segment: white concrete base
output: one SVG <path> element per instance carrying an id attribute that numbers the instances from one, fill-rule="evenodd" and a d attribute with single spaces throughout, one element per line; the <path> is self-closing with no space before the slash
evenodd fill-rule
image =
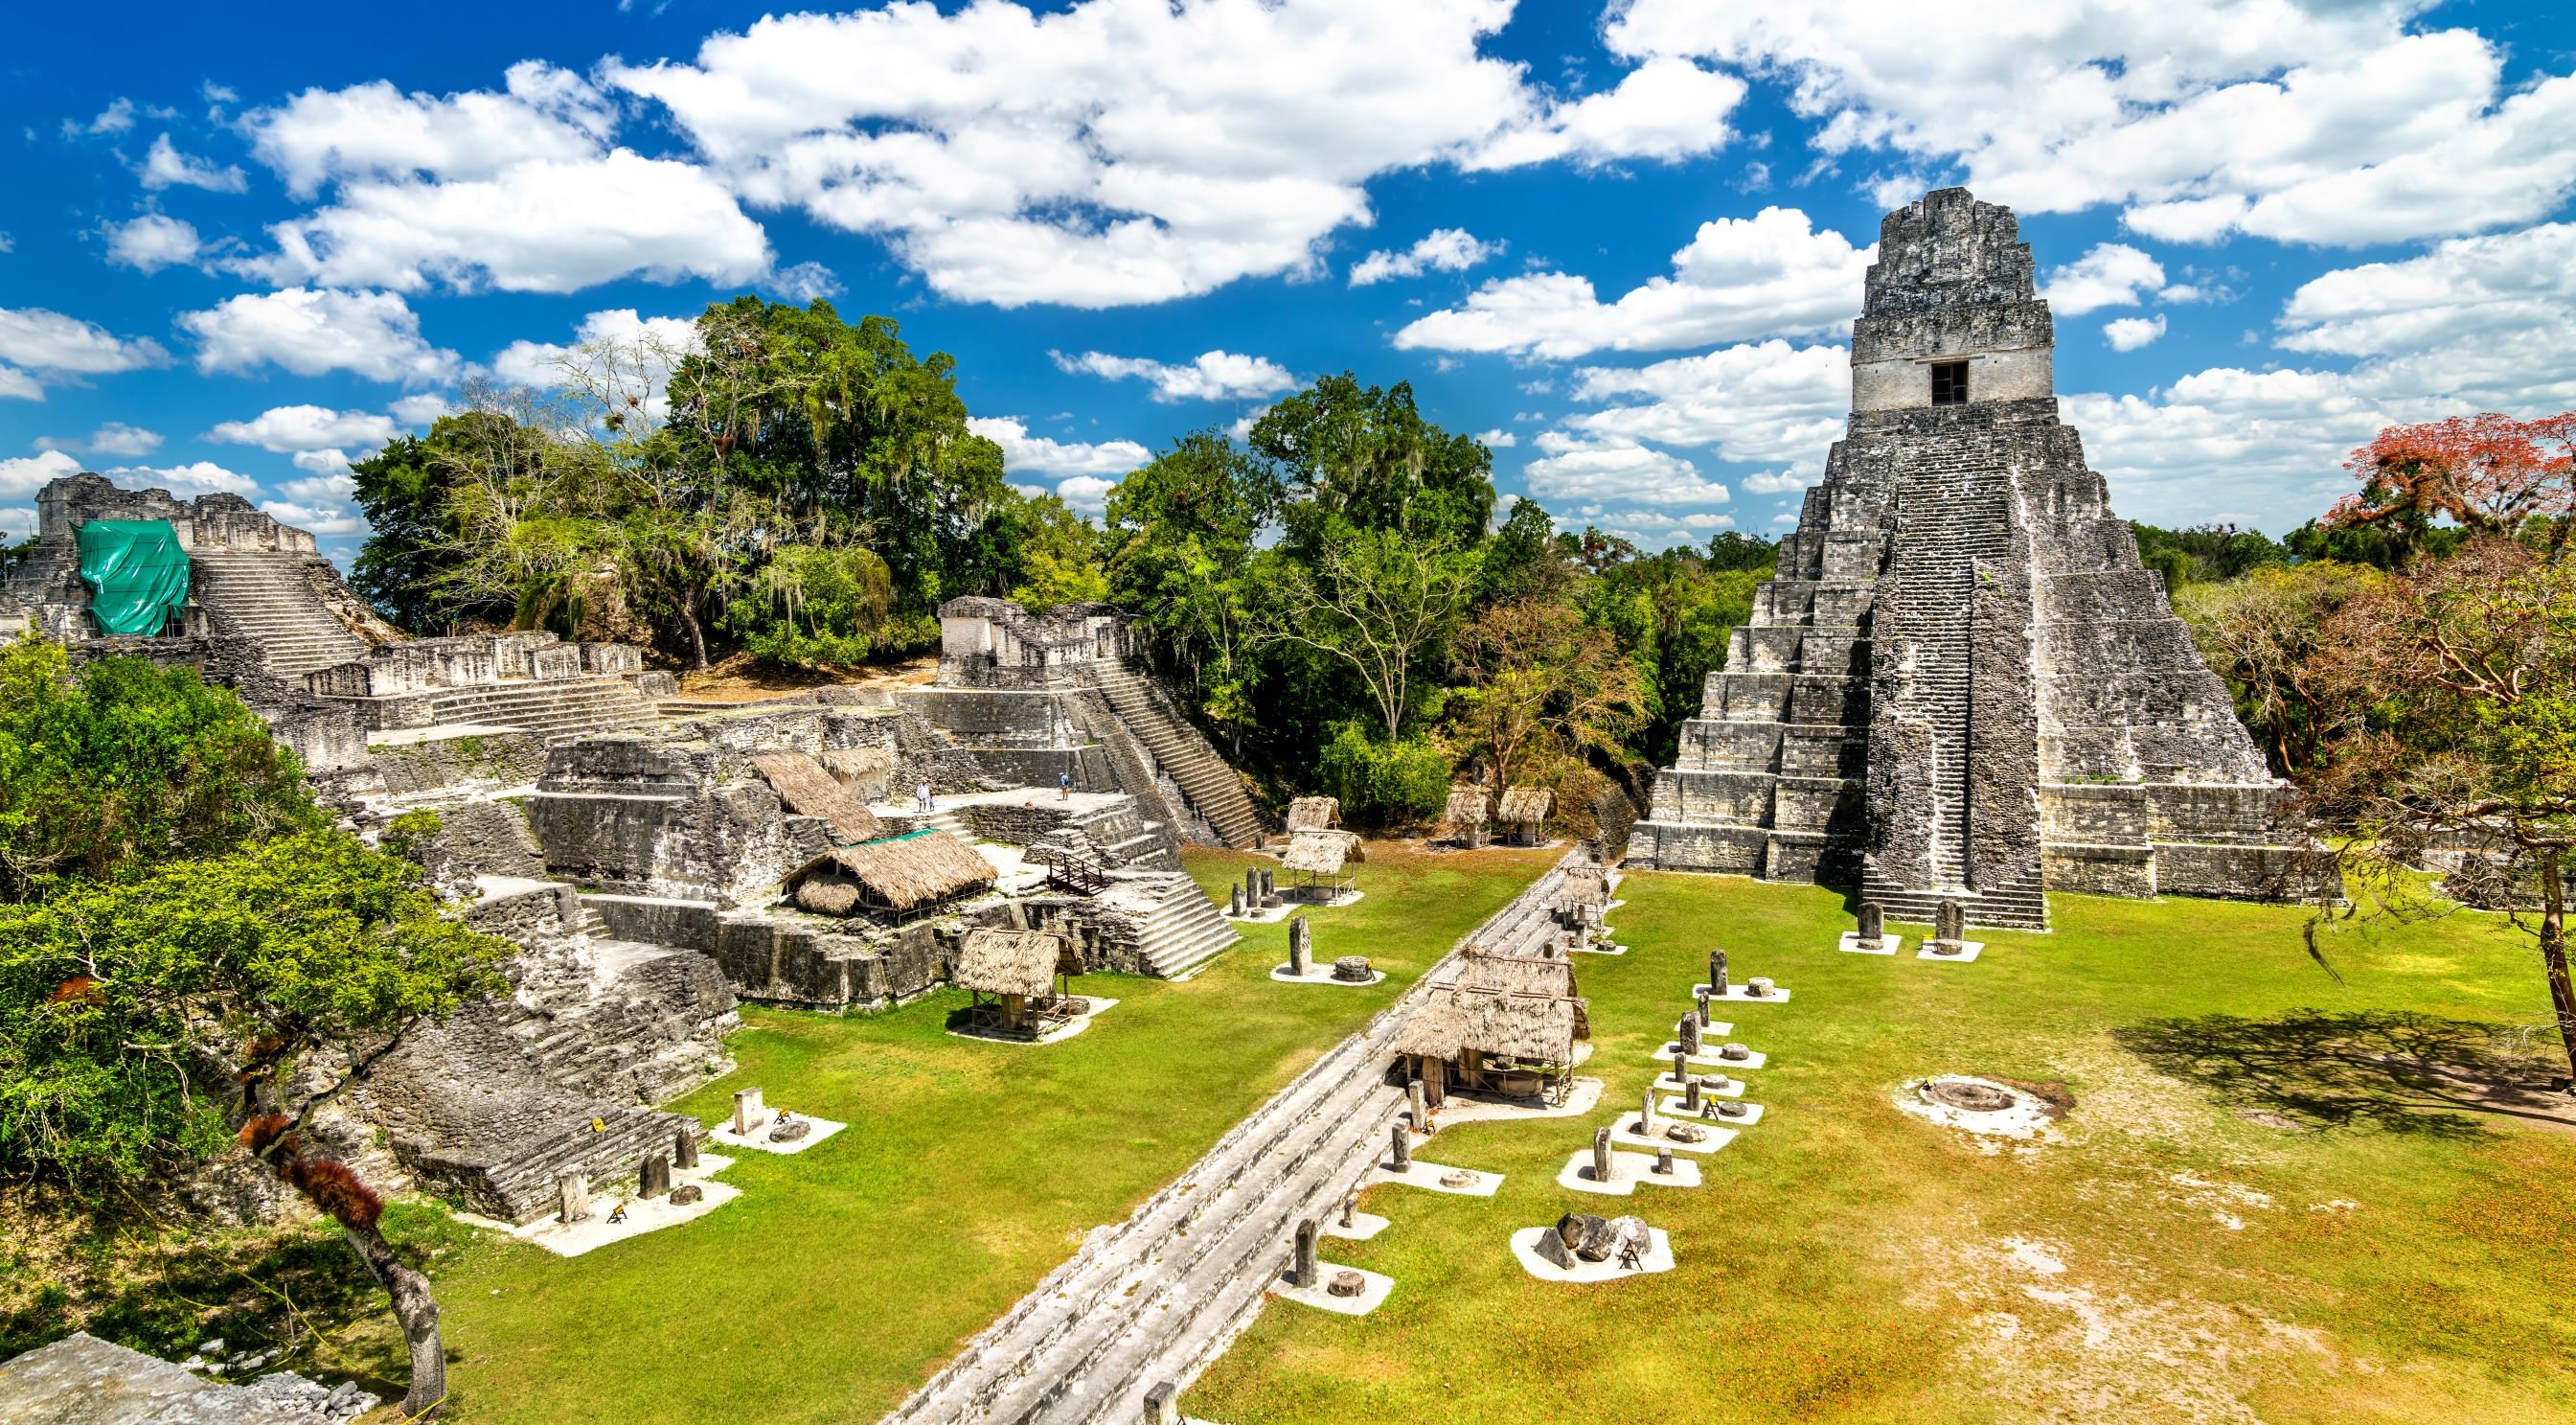
<path id="1" fill-rule="evenodd" d="M 1677 1144 L 1672 1175 L 1661 1175 L 1652 1171 L 1659 1158 L 1654 1154 L 1613 1151 L 1613 1179 L 1606 1184 L 1594 1181 L 1592 1155 L 1588 1148 L 1575 1151 L 1556 1178 L 1558 1185 L 1575 1191 L 1618 1196 L 1632 1195 L 1639 1184 L 1676 1188 L 1696 1188 L 1702 1184 L 1700 1165 L 1695 1159 L 1679 1154 Z"/>
<path id="2" fill-rule="evenodd" d="M 1318 1260 L 1318 1284 L 1312 1287 L 1292 1286 L 1285 1271 L 1274 1282 L 1272 1293 L 1281 1299 L 1342 1315 L 1365 1316 L 1387 1300 L 1394 1284 L 1393 1278 L 1363 1269 L 1349 1268 Z M 1331 1296 L 1323 1286 L 1337 1271 L 1358 1270 L 1364 1281 L 1361 1295 L 1347 1298 Z"/>
<path id="3" fill-rule="evenodd" d="M 1724 1088 L 1703 1084 L 1701 1090 L 1703 1097 L 1740 1098 L 1746 1090 L 1745 1081 L 1730 1077 Z M 1677 1080 L 1668 1072 L 1655 1079 L 1654 1088 L 1677 1095 L 1686 1091 L 1687 1085 Z"/>
<path id="4" fill-rule="evenodd" d="M 1721 1040 L 1734 1032 L 1736 1026 L 1731 1021 L 1713 1021 L 1703 1029 L 1703 1053 L 1692 1055 L 1694 1059 L 1705 1057 L 1708 1051 L 1706 1045 L 1709 1040 Z M 1673 1054 L 1681 1050 L 1680 1040 L 1664 1042 L 1653 1057 L 1668 1063 Z"/>
<path id="5" fill-rule="evenodd" d="M 1964 963 L 1976 960 L 1984 947 L 1984 942 L 1966 941 L 1959 942 L 1961 948 L 1959 953 L 1947 955 L 1934 953 L 1927 940 L 1925 947 L 1918 951 L 1916 958 L 1924 960 Z"/>
<path id="6" fill-rule="evenodd" d="M 1746 992 L 1746 986 L 1740 983 L 1731 983 L 1723 995 L 1711 994 L 1711 1000 L 1735 1003 L 1785 1003 L 1791 998 L 1791 992 L 1786 988 L 1775 986 L 1769 994 L 1757 997 Z M 1706 984 L 1694 984 L 1691 993 L 1695 1000 L 1700 992 L 1709 988 Z"/>
<path id="7" fill-rule="evenodd" d="M 750 1135 L 734 1133 L 730 1118 L 708 1130 L 708 1140 L 732 1148 L 754 1150 L 773 1154 L 792 1155 L 806 1151 L 837 1134 L 847 1124 L 802 1114 L 796 1116 L 813 1127 L 804 1137 L 790 1142 L 772 1144 L 766 1136 L 776 1123 L 776 1113 L 772 1112 L 768 1118 L 754 1128 Z"/>
<path id="8" fill-rule="evenodd" d="M 1573 1117 L 1589 1114 L 1598 1104 L 1604 1088 L 1601 1079 L 1577 1077 L 1562 1105 L 1549 1106 L 1534 1100 L 1505 1099 L 1451 1089 L 1442 1104 L 1433 1110 L 1433 1120 L 1436 1126 L 1453 1127 L 1469 1123 Z"/>
<path id="9" fill-rule="evenodd" d="M 1299 889 L 1282 888 L 1279 893 L 1291 908 L 1320 909 L 1343 908 L 1357 903 L 1365 898 L 1365 892 L 1356 889 L 1329 893 Z"/>
<path id="10" fill-rule="evenodd" d="M 666 1196 L 652 1198 L 595 1196 L 589 1217 L 567 1225 L 550 1216 L 516 1227 L 497 1220 L 459 1213 L 456 1220 L 504 1233 L 562 1257 L 577 1257 L 607 1245 L 699 1218 L 742 1195 L 742 1189 L 720 1182 L 693 1180 L 704 1194 L 698 1202 L 674 1206 Z M 625 1221 L 611 1224 L 608 1219 L 621 1200 L 625 1208 Z"/>
<path id="11" fill-rule="evenodd" d="M 1629 947 L 1614 942 L 1598 941 L 1589 945 L 1580 945 L 1573 947 L 1573 953 L 1579 953 L 1607 956 L 1620 956 L 1629 953 Z"/>
<path id="12" fill-rule="evenodd" d="M 1671 1096 L 1662 1100 L 1658 1107 L 1659 1114 L 1666 1118 L 1683 1119 L 1705 1126 L 1743 1128 L 1760 1121 L 1764 1113 L 1764 1106 L 1758 1103 L 1745 1105 L 1745 1113 L 1740 1117 L 1719 1116 L 1709 1117 L 1688 1110 L 1684 1107 L 1685 1099 L 1679 1096 Z"/>
<path id="13" fill-rule="evenodd" d="M 1650 1227 L 1650 1249 L 1641 1267 L 1633 1271 L 1618 1266 L 1615 1259 L 1598 1263 L 1578 1261 L 1576 1267 L 1569 1271 L 1538 1255 L 1536 1245 L 1542 1234 L 1555 1231 L 1553 1226 L 1517 1230 L 1511 1239 L 1513 1253 L 1525 1270 L 1541 1280 L 1560 1283 L 1598 1283 L 1669 1271 L 1675 1264 L 1668 1236 L 1664 1230 Z"/>
<path id="14" fill-rule="evenodd" d="M 1406 1169 L 1398 1170 L 1383 1161 L 1370 1172 L 1366 1180 L 1368 1184 L 1397 1183 L 1453 1194 L 1490 1197 L 1496 1193 L 1504 1179 L 1503 1175 L 1449 1167 L 1415 1158 Z M 1473 1180 L 1465 1186 L 1451 1186 L 1441 1182 L 1441 1178 L 1453 1172 L 1466 1172 Z"/>
<path id="15" fill-rule="evenodd" d="M 1309 906 L 1286 900 L 1283 893 L 1283 904 L 1278 907 L 1247 912 L 1244 916 L 1236 917 L 1225 913 L 1226 908 L 1231 898 L 1217 903 L 1221 917 L 1232 924 L 1238 925 L 1279 923 Z"/>
<path id="16" fill-rule="evenodd" d="M 1613 1129 L 1612 1140 L 1614 1146 L 1632 1148 L 1653 1152 L 1669 1146 L 1678 1153 L 1707 1154 L 1722 1150 L 1736 1135 L 1736 1129 L 1692 1119 L 1693 1125 L 1707 1129 L 1708 1137 L 1700 1143 L 1685 1143 L 1662 1137 L 1660 1131 L 1672 1121 L 1659 1114 L 1656 1136 L 1648 1137 L 1636 1131 L 1637 1120 L 1623 1117 Z"/>
<path id="17" fill-rule="evenodd" d="M 949 1036 L 998 1044 L 1033 1047 L 1057 1043 L 1075 1036 L 1088 1028 L 1096 1017 L 1118 1004 L 1119 1000 L 1085 995 L 1091 1007 L 1088 1012 L 1035 1039 L 1028 1039 L 964 1029 L 953 1029 L 946 1031 Z"/>
<path id="18" fill-rule="evenodd" d="M 1302 976 L 1292 973 L 1286 964 L 1275 967 L 1270 976 L 1274 981 L 1298 984 L 1316 984 L 1354 988 L 1362 988 L 1382 982 L 1387 978 L 1385 971 L 1372 969 L 1370 978 L 1364 981 L 1346 981 L 1335 978 L 1332 965 L 1328 963 L 1311 964 L 1308 973 Z"/>
<path id="19" fill-rule="evenodd" d="M 1894 955 L 1901 949 L 1903 941 L 1902 935 L 1883 935 L 1873 940 L 1865 940 L 1856 932 L 1845 932 L 1840 936 L 1839 949 L 1844 952 L 1878 955 Z"/>
<path id="20" fill-rule="evenodd" d="M 1336 1211 L 1323 1220 L 1319 1230 L 1322 1236 L 1361 1241 L 1373 1239 L 1391 1225 L 1391 1219 L 1363 1212 L 1353 1212 L 1351 1225 L 1347 1228 L 1340 1225 L 1340 1213 Z"/>

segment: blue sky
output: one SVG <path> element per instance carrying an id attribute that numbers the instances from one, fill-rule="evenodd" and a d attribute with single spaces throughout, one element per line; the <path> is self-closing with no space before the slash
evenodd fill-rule
<path id="1" fill-rule="evenodd" d="M 1411 383 L 1435 420 L 1490 439 L 1502 489 L 1648 545 L 1785 528 L 1841 423 L 1848 324 L 1884 208 L 1949 182 L 2016 206 L 2058 315 L 2058 389 L 2124 514 L 2167 524 L 2229 519 L 2282 533 L 2348 486 L 2339 461 L 2383 424 L 2481 409 L 2533 415 L 2575 407 L 2576 22 L 2545 4 L 2078 0 L 2031 7 L 1622 0 L 1607 7 L 1488 0 L 1093 0 L 1053 6 L 918 4 L 782 16 L 723 4 L 448 5 L 432 22 L 343 5 L 48 7 L 14 18 L 0 143 L 0 531 L 29 530 L 35 487 L 75 467 L 181 491 L 241 490 L 346 554 L 365 533 L 348 506 L 345 461 L 429 420 L 472 379 L 546 379 L 550 346 L 644 332 L 746 289 L 896 316 L 917 349 L 953 352 L 966 400 L 1021 482 L 1094 510 L 1115 478 L 1184 430 L 1237 423 L 1320 371 Z"/>

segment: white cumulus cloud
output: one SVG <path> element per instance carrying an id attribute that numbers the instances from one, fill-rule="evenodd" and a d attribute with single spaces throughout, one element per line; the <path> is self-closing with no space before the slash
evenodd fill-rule
<path id="1" fill-rule="evenodd" d="M 257 485 L 251 477 L 203 460 L 167 467 L 120 466 L 99 472 L 121 486 L 132 488 L 162 488 L 181 495 L 211 493 L 249 494 Z"/>
<path id="2" fill-rule="evenodd" d="M 158 135 L 150 147 L 138 175 L 142 186 L 152 191 L 181 185 L 216 192 L 237 193 L 245 191 L 246 177 L 240 168 L 194 157 L 178 150 L 168 134 Z"/>
<path id="3" fill-rule="evenodd" d="M 2039 292 L 2057 316 L 2076 316 L 2107 306 L 2138 305 L 2141 291 L 2160 289 L 2166 284 L 2163 266 L 2149 254 L 2126 244 L 2104 243 L 2096 245 L 2075 262 L 2051 269 Z"/>
<path id="4" fill-rule="evenodd" d="M 1552 430 L 1539 436 L 1536 445 L 1545 453 L 1527 464 L 1523 474 L 1534 497 L 1652 505 L 1702 505 L 1724 503 L 1731 497 L 1727 487 L 1702 477 L 1692 460 L 1617 439 L 1585 440 Z"/>
<path id="5" fill-rule="evenodd" d="M 83 451 L 93 454 L 137 458 L 150 454 L 164 443 L 165 438 L 156 432 L 119 421 L 110 421 L 100 426 L 84 438 L 71 439 L 41 438 L 35 443 L 40 450 Z"/>
<path id="6" fill-rule="evenodd" d="M 2159 339 L 2167 330 L 2167 317 L 2159 313 L 2148 317 L 2125 317 L 2108 321 L 2104 327 L 2105 340 L 2116 350 L 2126 352 L 2140 349 Z"/>
<path id="7" fill-rule="evenodd" d="M 974 433 L 996 442 L 1002 449 L 1008 473 L 1060 478 L 1071 476 L 1118 477 L 1147 463 L 1151 457 L 1146 447 L 1134 441 L 1114 440 L 1098 443 L 1062 442 L 1029 434 L 1022 419 L 1010 417 L 973 417 L 967 423 Z"/>
<path id="8" fill-rule="evenodd" d="M 1437 228 L 1405 250 L 1373 250 L 1352 266 L 1348 280 L 1350 287 L 1365 286 L 1396 278 L 1415 277 L 1428 270 L 1462 271 L 1499 255 L 1507 245 L 1500 241 L 1482 243 L 1464 228 Z"/>
<path id="9" fill-rule="evenodd" d="M 1511 125 L 1535 122 L 1542 107 L 1515 65 L 1477 51 L 1511 16 L 1510 0 L 1280 0 L 1204 0 L 1183 5 L 1087 0 L 1050 14 L 992 0 L 949 11 L 912 3 L 831 15 L 777 15 L 705 41 L 692 63 L 607 64 L 606 81 L 657 103 L 725 181 L 757 206 L 795 206 L 828 226 L 880 236 L 941 295 L 1011 306 L 1042 302 L 1100 308 L 1190 296 L 1247 276 L 1312 272 L 1327 234 L 1372 216 L 1364 182 L 1382 172 L 1441 161 Z"/>
<path id="10" fill-rule="evenodd" d="M 1819 475 L 1826 447 L 1842 434 L 1851 394 L 1847 349 L 1839 346 L 1796 346 L 1774 339 L 1630 368 L 1586 367 L 1576 373 L 1573 395 L 1589 403 L 1641 396 L 1567 418 L 1568 428 L 1584 436 L 1709 450 L 1728 462 L 1782 465 Z"/>
<path id="11" fill-rule="evenodd" d="M 1299 383 L 1287 369 L 1267 358 L 1229 353 L 1220 349 L 1205 352 L 1190 362 L 1176 364 L 1090 351 L 1074 355 L 1049 353 L 1058 368 L 1069 373 L 1089 374 L 1112 380 L 1143 379 L 1152 389 L 1152 399 L 1159 401 L 1251 399 L 1291 389 Z"/>
<path id="12" fill-rule="evenodd" d="M 22 500 L 34 494 L 45 484 L 55 479 L 79 473 L 82 463 L 70 455 L 57 450 L 48 450 L 29 457 L 0 458 L 0 498 Z"/>
<path id="13" fill-rule="evenodd" d="M 197 367 L 204 372 L 248 372 L 268 363 L 306 377 L 343 369 L 373 380 L 412 384 L 446 380 L 458 365 L 455 352 L 431 347 L 420 335 L 418 319 L 398 293 L 358 292 L 296 287 L 270 293 L 237 295 L 213 308 L 181 314 L 177 323 L 198 341 Z"/>
<path id="14" fill-rule="evenodd" d="M 398 434 L 396 423 L 388 416 L 359 411 L 336 411 L 317 405 L 299 404 L 272 408 L 251 419 L 221 422 L 206 433 L 209 439 L 226 443 L 253 445 L 275 453 L 309 452 L 354 446 L 380 446 Z"/>
<path id="15" fill-rule="evenodd" d="M 2420 0 L 2301 6 L 2277 0 L 2070 0 L 2050 5 L 1927 6 L 1898 0 L 1771 6 L 1709 4 L 1702 0 L 1636 0 L 1619 8 L 1603 33 L 1612 51 L 1637 60 L 1684 56 L 1785 78 L 1792 108 L 1819 126 L 1814 145 L 1829 157 L 1885 155 L 1903 172 L 1961 168 L 1981 197 L 2037 212 L 2119 204 L 2133 230 L 2169 241 L 2210 241 L 2238 231 L 2283 241 L 2356 245 L 2471 232 L 2543 220 L 2576 191 L 2576 77 L 2554 72 L 2508 90 L 2500 46 L 2466 29 L 2417 30 Z"/>
<path id="16" fill-rule="evenodd" d="M 1398 332 L 1397 347 L 1496 352 L 1565 359 L 1598 350 L 1654 350 L 1845 329 L 1856 314 L 1862 282 L 1876 248 L 1856 249 L 1839 232 L 1815 230 L 1800 210 L 1767 207 L 1750 219 L 1720 218 L 1703 224 L 1690 244 L 1673 254 L 1673 275 L 1655 277 L 1608 303 L 1599 300 L 1591 280 L 1555 271 L 1488 281 L 1460 306 L 1425 315 Z"/>
<path id="17" fill-rule="evenodd" d="M 125 222 L 107 224 L 104 230 L 108 241 L 108 261 L 131 267 L 147 275 L 166 267 L 194 262 L 203 245 L 195 228 L 189 222 L 156 213 L 142 215 Z"/>

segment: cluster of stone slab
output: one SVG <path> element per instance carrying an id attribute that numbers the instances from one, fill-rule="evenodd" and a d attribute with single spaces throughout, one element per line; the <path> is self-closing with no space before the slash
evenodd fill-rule
<path id="1" fill-rule="evenodd" d="M 2011 211 L 1948 188 L 1887 215 L 1853 340 L 1854 401 L 1849 425 L 1741 626 L 1628 844 L 1631 864 L 1857 886 L 1900 918 L 1928 919 L 1938 901 L 1959 900 L 1975 923 L 2045 928 L 2047 890 L 2252 897 L 2271 894 L 2290 856 L 2278 819 L 2282 792 L 2138 550 L 2052 395 L 2052 322 Z"/>

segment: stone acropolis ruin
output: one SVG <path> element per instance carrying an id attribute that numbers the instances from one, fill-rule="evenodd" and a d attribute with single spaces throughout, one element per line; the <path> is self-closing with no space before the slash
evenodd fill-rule
<path id="1" fill-rule="evenodd" d="M 2136 546 L 2053 397 L 2053 323 L 2012 212 L 1956 188 L 1939 190 L 1886 216 L 1852 341 L 1853 411 L 1799 520 L 1704 697 L 1629 844 L 1631 864 L 1854 886 L 1894 917 L 1927 921 L 1940 900 L 1957 899 L 1978 924 L 2044 928 L 2048 889 L 2129 895 L 2258 896 L 2283 859 L 2273 813 L 2281 791 Z"/>

